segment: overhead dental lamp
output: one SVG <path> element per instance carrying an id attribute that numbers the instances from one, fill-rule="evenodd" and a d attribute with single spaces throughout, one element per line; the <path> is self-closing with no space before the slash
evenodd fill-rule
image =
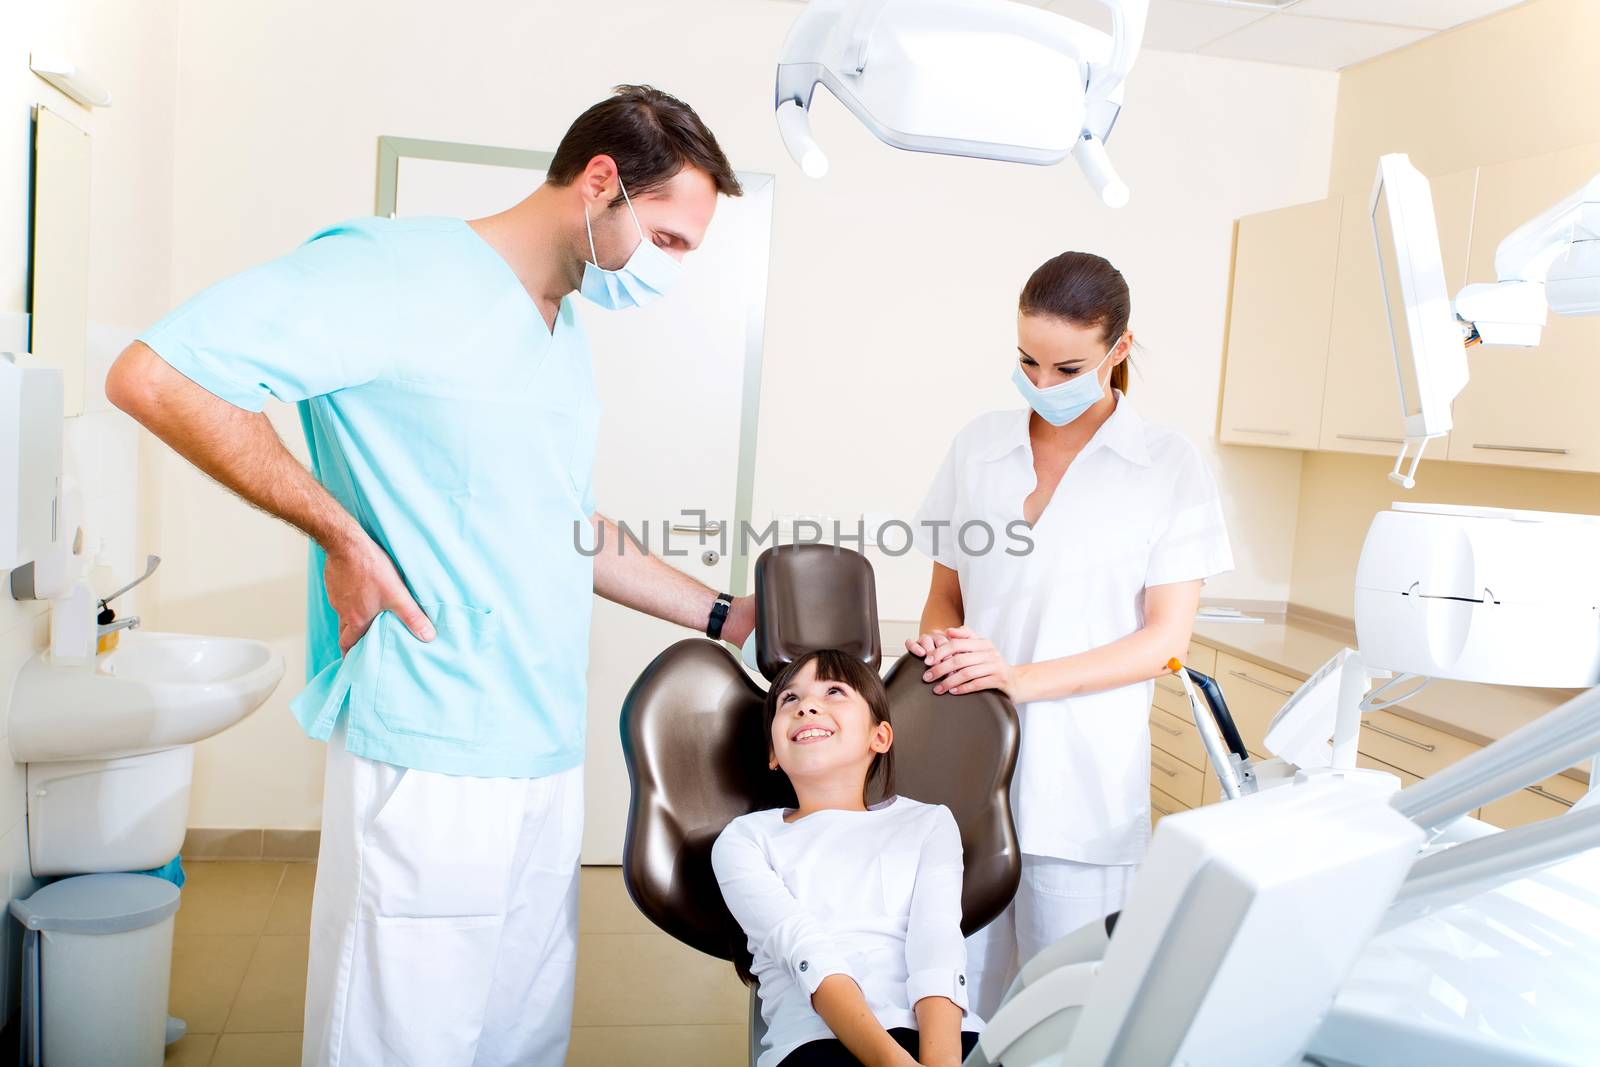
<path id="1" fill-rule="evenodd" d="M 1600 175 L 1502 240 L 1495 255 L 1496 282 L 1467 285 L 1450 301 L 1428 179 L 1402 153 L 1381 156 L 1371 201 L 1371 216 L 1398 377 L 1406 437 L 1389 480 L 1408 489 L 1414 487 L 1414 475 L 1427 440 L 1446 435 L 1452 427 L 1451 403 L 1469 381 L 1466 347 L 1477 344 L 1537 347 L 1550 310 L 1562 315 L 1600 315 Z M 1416 446 L 1408 472 L 1401 472 L 1411 446 Z"/>
<path id="2" fill-rule="evenodd" d="M 808 176 L 824 176 L 828 159 L 810 131 L 808 114 L 817 85 L 824 86 L 884 143 L 905 150 L 1051 166 L 1071 155 L 1104 203 L 1123 207 L 1130 195 L 1103 147 L 1121 110 L 1124 82 L 1142 43 L 1149 0 L 1101 0 L 1112 14 L 1110 35 L 1061 15 L 1007 0 L 810 0 L 790 29 L 777 70 L 775 107 L 778 126 L 787 150 Z"/>

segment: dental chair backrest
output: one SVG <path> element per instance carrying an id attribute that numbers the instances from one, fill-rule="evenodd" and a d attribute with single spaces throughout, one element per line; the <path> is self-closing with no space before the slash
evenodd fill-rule
<path id="1" fill-rule="evenodd" d="M 623 862 L 624 881 L 636 906 L 662 930 L 705 953 L 725 959 L 748 958 L 745 937 L 724 904 L 709 861 L 712 844 L 725 826 L 741 814 L 795 802 L 784 777 L 767 769 L 768 743 L 763 721 L 764 690 L 721 643 L 691 638 L 668 647 L 644 670 L 624 701 L 621 717 L 622 746 L 633 787 Z M 938 696 L 921 680 L 922 662 L 909 656 L 899 660 L 886 679 L 895 737 L 897 793 L 950 808 L 960 828 L 965 858 L 962 929 L 969 933 L 987 924 L 1010 902 L 1020 877 L 1020 856 L 1008 798 L 1020 731 L 1011 702 L 994 692 Z M 757 663 L 768 681 L 802 654 L 820 648 L 839 648 L 877 669 L 881 653 L 872 568 L 863 555 L 826 545 L 785 545 L 766 550 L 756 563 Z"/>

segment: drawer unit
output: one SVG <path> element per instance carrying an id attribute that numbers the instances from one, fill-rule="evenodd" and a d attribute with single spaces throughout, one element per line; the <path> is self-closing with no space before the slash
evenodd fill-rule
<path id="1" fill-rule="evenodd" d="M 1186 713 L 1182 718 L 1158 706 L 1152 707 L 1149 720 L 1152 747 L 1177 758 L 1191 766 L 1203 770 L 1207 765 L 1207 757 L 1197 729 L 1192 720 Z"/>
<path id="2" fill-rule="evenodd" d="M 1165 816 L 1183 810 L 1188 810 L 1188 806 L 1175 799 L 1157 788 L 1152 787 L 1150 791 L 1151 819 L 1152 828 Z"/>
<path id="3" fill-rule="evenodd" d="M 1299 679 L 1257 665 L 1224 653 L 1219 653 L 1216 675 L 1236 724 L 1249 751 L 1258 758 L 1265 756 L 1264 736 L 1273 716 L 1302 683 Z"/>
<path id="4" fill-rule="evenodd" d="M 1187 806 L 1195 806 L 1202 803 L 1203 784 L 1205 772 L 1191 766 L 1176 757 L 1156 749 L 1151 750 L 1151 786 L 1167 793 Z"/>
<path id="5" fill-rule="evenodd" d="M 1187 652 L 1185 662 L 1187 666 L 1209 676 L 1215 677 L 1217 657 L 1217 652 L 1209 646 L 1191 642 Z"/>
<path id="6" fill-rule="evenodd" d="M 1581 783 L 1559 775 L 1544 780 L 1513 795 L 1485 805 L 1478 816 L 1487 823 L 1505 829 L 1524 825 L 1560 814 L 1583 796 L 1585 788 Z"/>
<path id="7" fill-rule="evenodd" d="M 1478 750 L 1479 746 L 1441 731 L 1409 720 L 1389 712 L 1374 712 L 1363 717 L 1358 746 L 1359 750 L 1378 760 L 1422 778 L 1432 775 Z"/>

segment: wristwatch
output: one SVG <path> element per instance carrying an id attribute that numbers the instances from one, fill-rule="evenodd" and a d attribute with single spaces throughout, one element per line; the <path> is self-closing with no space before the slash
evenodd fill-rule
<path id="1" fill-rule="evenodd" d="M 731 594 L 724 592 L 719 592 L 712 606 L 707 627 L 705 631 L 706 636 L 714 640 L 720 639 L 722 630 L 730 610 L 733 599 Z"/>

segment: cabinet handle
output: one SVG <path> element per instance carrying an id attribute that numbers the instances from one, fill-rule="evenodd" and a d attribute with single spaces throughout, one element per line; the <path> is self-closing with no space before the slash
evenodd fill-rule
<path id="1" fill-rule="evenodd" d="M 1152 767 L 1160 771 L 1170 777 L 1177 777 L 1179 772 L 1169 768 L 1152 759 Z"/>
<path id="2" fill-rule="evenodd" d="M 1231 675 L 1287 698 L 1293 696 L 1292 692 L 1273 685 L 1253 677 L 1244 672 L 1234 670 L 1230 670 Z"/>
<path id="3" fill-rule="evenodd" d="M 1163 816 L 1167 816 L 1172 814 L 1172 812 L 1164 808 L 1152 801 L 1152 805 L 1153 810 L 1159 813 Z"/>
<path id="4" fill-rule="evenodd" d="M 1286 437 L 1291 436 L 1291 431 L 1279 429 L 1253 428 L 1241 427 L 1234 427 L 1233 432 Z"/>
<path id="5" fill-rule="evenodd" d="M 1436 751 L 1436 746 L 1430 743 L 1426 743 L 1370 723 L 1364 723 L 1363 728 L 1400 742 L 1423 751 L 1431 753 Z"/>
<path id="6" fill-rule="evenodd" d="M 1159 678 L 1155 680 L 1157 687 L 1163 690 L 1178 696 L 1186 696 L 1185 691 L 1180 684 L 1169 684 Z"/>
<path id="7" fill-rule="evenodd" d="M 1337 439 L 1359 442 L 1394 444 L 1400 444 L 1404 441 L 1400 438 L 1383 436 L 1339 433 L 1335 435 Z"/>
<path id="8" fill-rule="evenodd" d="M 1544 799 L 1550 800 L 1569 808 L 1572 807 L 1574 802 L 1543 788 L 1536 785 L 1528 787 L 1526 790 Z"/>
<path id="9" fill-rule="evenodd" d="M 1474 443 L 1474 449 L 1557 455 L 1569 455 L 1569 450 L 1565 448 L 1496 444 Z"/>
<path id="10" fill-rule="evenodd" d="M 1172 736 L 1177 737 L 1181 736 L 1183 731 L 1179 728 L 1173 727 L 1161 722 L 1154 718 L 1150 718 L 1150 725 Z"/>

